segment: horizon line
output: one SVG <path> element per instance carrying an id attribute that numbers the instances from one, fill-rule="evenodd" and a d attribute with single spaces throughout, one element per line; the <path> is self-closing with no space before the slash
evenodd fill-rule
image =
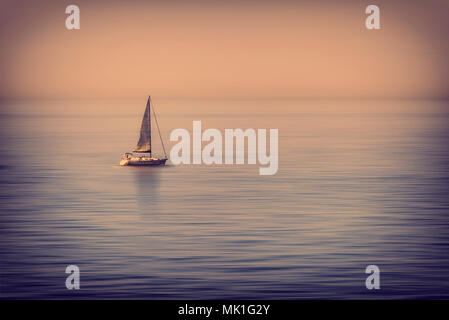
<path id="1" fill-rule="evenodd" d="M 153 97 L 157 97 L 157 99 L 174 100 L 256 100 L 263 100 L 261 99 L 273 100 L 342 100 L 340 101 L 351 100 L 361 101 L 366 100 L 417 100 L 449 100 L 449 96 L 418 96 L 414 97 L 406 96 L 372 96 L 374 97 L 366 96 L 291 96 L 287 95 L 263 96 L 240 96 L 236 95 L 232 96 L 223 96 L 219 95 L 215 96 L 198 96 L 194 95 L 190 96 L 179 95 L 179 96 L 156 95 L 150 94 Z M 25 96 L 21 97 L 17 96 L 0 96 L 0 101 L 25 101 L 29 100 L 46 101 L 71 100 L 119 100 L 140 99 L 143 97 L 148 97 L 149 94 L 144 94 L 140 95 L 120 96 L 70 96 L 64 97 L 60 96 L 42 97 Z"/>

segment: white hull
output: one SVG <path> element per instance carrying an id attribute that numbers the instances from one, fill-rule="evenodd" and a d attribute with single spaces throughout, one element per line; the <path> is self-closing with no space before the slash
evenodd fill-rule
<path id="1" fill-rule="evenodd" d="M 122 158 L 120 162 L 121 167 L 122 166 L 152 166 L 165 165 L 166 160 L 168 159 L 151 158 L 147 157 L 129 157 L 127 158 Z"/>

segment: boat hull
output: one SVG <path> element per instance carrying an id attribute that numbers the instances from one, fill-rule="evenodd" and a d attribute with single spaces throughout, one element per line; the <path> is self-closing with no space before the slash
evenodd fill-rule
<path id="1" fill-rule="evenodd" d="M 165 165 L 167 159 L 157 159 L 145 160 L 135 159 L 131 159 L 127 160 L 125 159 L 120 162 L 120 165 L 125 166 L 156 166 Z"/>

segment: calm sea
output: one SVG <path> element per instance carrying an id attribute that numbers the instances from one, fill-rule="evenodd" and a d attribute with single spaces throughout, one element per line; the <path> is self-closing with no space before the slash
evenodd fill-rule
<path id="1" fill-rule="evenodd" d="M 259 176 L 258 165 L 192 165 L 139 168 L 118 166 L 121 154 L 132 149 L 137 142 L 140 123 L 146 102 L 144 98 L 130 100 L 0 101 L 0 298 L 106 298 L 235 299 L 374 298 L 449 298 L 449 103 L 442 101 L 381 101 L 233 100 L 155 100 L 163 137 L 170 148 L 169 135 L 174 128 L 192 129 L 192 120 L 201 120 L 204 128 L 279 128 L 279 170 L 275 176 Z M 81 270 L 81 290 L 71 292 L 65 288 L 65 267 L 76 264 Z M 373 263 L 380 268 L 381 290 L 367 290 L 365 268 Z"/>

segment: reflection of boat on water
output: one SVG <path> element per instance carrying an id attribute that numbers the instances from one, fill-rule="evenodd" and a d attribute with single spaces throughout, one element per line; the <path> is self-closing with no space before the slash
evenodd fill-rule
<path id="1" fill-rule="evenodd" d="M 120 162 L 120 165 L 125 166 L 129 165 L 138 166 L 145 166 L 164 165 L 167 160 L 165 149 L 162 139 L 154 107 L 152 107 L 151 102 L 151 98 L 149 95 L 145 111 L 142 121 L 140 133 L 140 137 L 137 145 L 133 152 L 128 152 L 123 155 Z M 153 157 L 152 152 L 151 129 L 151 111 L 153 114 L 164 153 L 164 158 Z"/>
<path id="2" fill-rule="evenodd" d="M 137 208 L 141 218 L 150 219 L 150 212 L 153 217 L 159 213 L 162 206 L 160 201 L 161 193 L 161 168 L 153 166 L 152 167 L 138 166 L 131 167 L 128 167 L 130 176 L 132 176 L 135 188 L 134 198 L 136 201 Z"/>

